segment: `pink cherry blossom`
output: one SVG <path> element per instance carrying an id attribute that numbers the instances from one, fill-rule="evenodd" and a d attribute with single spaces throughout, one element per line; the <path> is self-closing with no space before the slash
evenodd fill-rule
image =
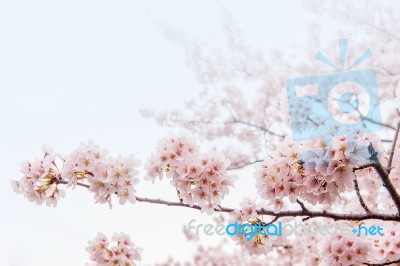
<path id="1" fill-rule="evenodd" d="M 141 257 L 142 249 L 133 243 L 130 238 L 128 234 L 122 233 L 115 233 L 111 239 L 111 242 L 103 233 L 99 233 L 93 241 L 89 241 L 88 246 L 86 249 L 90 256 L 91 263 L 92 261 L 94 266 L 109 266 L 113 265 L 120 266 L 132 266 L 139 265 L 136 263 L 141 261 Z"/>
<path id="2" fill-rule="evenodd" d="M 219 209 L 219 205 L 229 191 L 229 187 L 233 187 L 233 183 L 236 179 L 236 175 L 228 174 L 228 169 L 230 161 L 212 151 L 206 154 L 200 154 L 198 151 L 198 146 L 191 140 L 185 137 L 171 135 L 160 141 L 155 153 L 149 159 L 146 165 L 147 173 L 147 179 L 154 181 L 158 177 L 162 180 L 164 172 L 171 180 L 171 184 L 176 188 L 179 197 L 183 203 L 191 205 L 197 204 L 201 207 L 201 211 L 210 214 L 214 213 L 214 209 Z"/>
<path id="3" fill-rule="evenodd" d="M 294 143 L 286 139 L 283 146 L 277 146 L 272 158 L 267 158 L 265 162 L 258 165 L 255 175 L 258 192 L 262 198 L 268 200 L 273 204 L 276 198 L 281 199 L 288 197 L 292 203 L 299 198 L 309 202 L 314 205 L 318 203 L 331 204 L 337 200 L 340 194 L 353 188 L 353 180 L 355 176 L 353 168 L 368 161 L 370 155 L 367 148 L 368 138 L 360 133 L 354 135 L 339 137 L 335 137 L 332 145 L 328 145 L 323 141 L 319 140 L 302 143 Z"/>
<path id="4" fill-rule="evenodd" d="M 139 179 L 137 179 L 139 162 L 132 156 L 127 157 L 119 156 L 117 157 L 107 156 L 107 152 L 92 142 L 87 143 L 83 143 L 69 155 L 61 157 L 45 146 L 43 148 L 43 157 L 32 162 L 23 162 L 21 165 L 22 178 L 17 181 L 12 181 L 12 186 L 15 192 L 23 194 L 29 201 L 33 201 L 40 205 L 45 202 L 49 206 L 56 206 L 59 199 L 65 196 L 65 191 L 60 188 L 63 185 L 67 184 L 74 187 L 78 184 L 82 186 L 87 186 L 94 195 L 96 202 L 103 203 L 107 203 L 111 206 L 111 197 L 116 196 L 119 200 L 119 204 L 124 204 L 128 201 L 132 203 L 136 201 L 135 195 L 136 189 Z"/>

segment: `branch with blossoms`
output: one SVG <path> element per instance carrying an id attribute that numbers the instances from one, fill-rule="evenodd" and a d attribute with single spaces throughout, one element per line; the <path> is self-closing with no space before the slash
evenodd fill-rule
<path id="1" fill-rule="evenodd" d="M 64 187 L 84 187 L 93 195 L 96 202 L 111 205 L 115 198 L 122 204 L 139 202 L 169 206 L 190 208 L 211 214 L 215 212 L 229 213 L 234 222 L 255 224 L 262 220 L 263 216 L 272 216 L 271 223 L 293 217 L 301 217 L 306 224 L 321 219 L 327 223 L 337 221 L 354 221 L 361 225 L 383 220 L 388 234 L 381 238 L 371 240 L 370 246 L 355 236 L 336 235 L 323 240 L 302 235 L 287 253 L 273 261 L 273 265 L 292 265 L 291 257 L 303 258 L 305 254 L 314 254 L 309 261 L 295 261 L 296 264 L 314 265 L 323 260 L 330 265 L 388 265 L 399 262 L 400 244 L 399 229 L 389 227 L 399 222 L 400 200 L 397 188 L 400 184 L 399 157 L 395 151 L 399 131 L 389 123 L 383 123 L 362 116 L 362 121 L 367 121 L 396 131 L 394 140 L 379 140 L 354 131 L 348 136 L 334 137 L 332 142 L 323 140 L 294 143 L 286 139 L 282 141 L 285 130 L 279 127 L 288 121 L 285 99 L 282 94 L 282 86 L 287 79 L 287 70 L 294 76 L 304 76 L 310 72 L 310 66 L 293 66 L 291 58 L 283 58 L 279 53 L 267 55 L 274 59 L 269 62 L 258 51 L 253 51 L 233 25 L 232 20 L 224 18 L 228 47 L 221 52 L 211 49 L 207 50 L 202 43 L 194 43 L 184 37 L 179 40 L 185 47 L 188 65 L 193 68 L 200 82 L 206 87 L 220 86 L 216 90 L 220 95 L 213 95 L 208 89 L 204 89 L 196 101 L 189 103 L 184 115 L 175 111 L 152 115 L 162 124 L 172 123 L 187 129 L 206 139 L 215 139 L 228 137 L 230 142 L 238 141 L 241 151 L 247 143 L 252 150 L 250 154 L 227 152 L 232 162 L 216 153 L 200 153 L 197 145 L 188 138 L 180 136 L 169 136 L 161 142 L 146 164 L 146 177 L 151 180 L 166 178 L 170 181 L 179 198 L 178 202 L 136 196 L 139 163 L 132 157 L 113 157 L 92 143 L 84 144 L 67 156 L 60 156 L 47 148 L 39 160 L 23 163 L 21 179 L 12 183 L 15 191 L 22 194 L 30 201 L 55 207 L 59 199 L 65 195 Z M 395 33 L 398 20 L 397 16 L 388 15 L 389 21 L 383 21 L 374 15 L 376 10 L 393 13 L 392 5 L 385 9 L 365 1 L 369 5 L 359 6 L 360 2 L 353 7 L 346 2 L 341 5 L 346 13 L 346 17 L 371 27 L 368 36 L 376 32 L 384 32 L 378 38 L 372 37 L 381 41 L 375 45 L 379 60 L 374 62 L 380 86 L 386 90 L 380 91 L 380 100 L 395 100 L 395 106 L 400 106 L 400 94 L 397 88 L 399 72 L 397 61 L 386 56 L 396 53 L 398 38 Z M 100 233 L 95 240 L 89 243 L 88 251 L 92 262 L 96 265 L 133 265 L 140 260 L 141 249 L 132 243 L 126 234 L 115 235 L 110 241 Z M 243 168 L 253 164 L 257 165 L 255 176 L 258 198 L 272 207 L 259 206 L 253 199 L 245 199 L 238 208 L 227 208 L 221 204 L 233 185 L 236 177 L 228 171 Z M 251 241 L 246 241 L 242 238 L 234 238 L 236 242 L 251 254 L 263 254 L 276 246 L 272 239 L 258 235 Z M 245 97 L 250 86 L 243 90 L 234 84 L 241 84 L 236 72 L 241 72 L 244 78 L 257 85 L 257 97 Z M 260 162 L 261 147 L 269 145 L 273 139 L 280 141 L 271 156 Z M 319 3 L 312 5 L 319 10 L 325 5 L 334 5 L 335 21 L 340 14 L 336 8 L 341 1 Z M 387 162 L 379 142 L 392 142 Z M 345 201 L 347 193 L 355 191 L 358 201 Z M 339 212 L 332 206 L 338 202 L 351 207 Z M 313 126 L 317 127 L 325 122 L 307 116 Z M 310 206 L 319 204 L 327 207 L 326 211 L 312 210 Z M 363 207 L 364 213 L 354 213 L 348 209 Z M 309 38 L 307 45 L 311 47 L 319 38 Z M 291 210 L 292 204 L 299 204 L 300 210 Z M 367 18 L 366 23 L 358 17 L 363 15 Z M 389 114 L 387 121 L 392 121 L 393 114 Z M 338 134 L 328 134 L 327 140 Z M 299 113 L 308 113 L 298 108 Z"/>
<path id="2" fill-rule="evenodd" d="M 331 145 L 326 141 L 304 143 L 300 145 L 285 142 L 279 145 L 276 152 L 257 168 L 256 178 L 259 198 L 270 203 L 274 210 L 254 206 L 251 202 L 243 203 L 240 210 L 236 210 L 236 218 L 242 222 L 253 220 L 265 210 L 275 218 L 277 214 L 294 211 L 284 210 L 286 204 L 285 199 L 289 199 L 292 204 L 300 200 L 307 204 L 328 206 L 326 213 L 335 213 L 332 206 L 336 201 L 352 206 L 340 212 L 363 217 L 371 217 L 376 214 L 395 217 L 399 215 L 398 194 L 396 189 L 399 185 L 398 155 L 395 159 L 394 168 L 384 166 L 386 163 L 379 140 L 356 136 L 349 139 L 337 137 Z M 281 125 L 286 118 L 288 112 L 275 112 L 284 108 L 278 104 L 285 101 L 285 97 L 280 97 L 288 68 L 292 76 L 308 76 L 298 72 L 314 70 L 314 66 L 289 67 L 286 62 L 292 62 L 291 58 L 283 58 L 280 54 L 269 63 L 257 51 L 253 51 L 229 18 L 225 20 L 224 28 L 227 32 L 227 49 L 229 56 L 215 49 L 209 49 L 190 40 L 184 34 L 169 34 L 186 49 L 187 60 L 202 84 L 206 87 L 220 86 L 218 90 L 219 94 L 213 95 L 211 89 L 206 89 L 185 109 L 185 113 L 194 112 L 186 118 L 180 112 L 172 111 L 170 117 L 164 113 L 150 115 L 162 124 L 172 121 L 202 137 L 212 139 L 229 136 L 230 140 L 237 138 L 243 143 L 249 142 L 255 145 L 254 151 L 263 145 L 259 134 L 248 137 L 235 127 L 222 123 L 227 107 L 230 109 L 226 118 L 230 115 L 250 124 L 266 128 L 270 125 Z M 385 41 L 378 44 L 380 48 L 376 57 L 384 60 L 374 60 L 374 69 L 378 64 L 377 77 L 381 87 L 386 89 L 380 91 L 380 101 L 393 101 L 393 96 L 400 100 L 397 85 L 397 73 L 398 65 L 395 60 L 387 57 L 393 51 L 393 40 L 399 39 L 391 33 L 389 39 L 384 33 L 368 39 L 372 42 L 382 37 Z M 368 1 L 362 1 L 352 6 L 345 2 L 336 1 L 333 3 L 312 3 L 318 13 L 324 5 L 333 6 L 335 21 L 340 12 L 336 6 L 340 6 L 347 12 L 349 23 L 345 26 L 350 26 L 352 21 L 364 16 L 369 23 L 381 23 L 384 31 L 386 25 L 392 33 L 397 18 L 392 15 L 392 6 L 385 9 L 378 4 L 372 4 Z M 365 258 L 371 250 L 361 243 L 355 243 L 354 238 L 343 237 L 336 239 L 330 239 L 331 243 L 322 246 L 328 250 L 321 254 L 321 259 L 330 261 L 329 265 L 359 265 L 369 261 Z M 375 250 L 379 250 L 377 257 L 386 265 L 395 262 L 400 256 L 397 247 L 398 242 L 386 239 L 373 244 Z M 245 80 L 260 81 L 262 85 L 258 90 L 254 101 L 247 102 L 239 87 L 231 85 L 240 83 L 235 81 L 238 75 L 231 69 L 244 73 Z M 311 150 L 322 147 L 322 153 L 310 153 L 306 159 L 298 157 L 304 150 Z M 178 205 L 202 210 L 203 204 L 194 204 L 189 200 Z M 235 123 L 247 127 L 242 130 L 249 134 L 253 132 L 264 132 L 259 128 L 244 125 L 246 123 Z M 363 121 L 379 124 L 388 129 L 395 129 L 391 123 L 382 123 L 363 117 Z M 345 201 L 346 193 L 355 191 L 358 200 Z M 373 148 L 380 151 L 378 157 L 374 158 L 372 153 L 366 149 L 372 143 Z M 179 173 L 175 176 L 173 167 L 166 170 L 170 178 L 179 180 Z M 382 64 L 389 65 L 390 72 L 384 73 L 379 72 Z M 152 200 L 152 202 L 173 206 L 178 206 L 173 203 L 160 200 Z M 361 207 L 365 214 L 354 214 L 351 210 Z M 303 252 L 301 256 L 314 252 L 302 249 L 304 242 L 298 248 Z M 220 207 L 213 210 L 229 212 L 233 209 Z M 387 12 L 386 16 L 375 16 L 377 10 Z M 309 38 L 308 46 L 312 47 L 313 41 L 317 42 L 318 38 Z M 316 127 L 324 122 L 310 118 Z M 207 127 L 197 122 L 197 118 L 208 122 Z M 306 210 L 300 205 L 301 209 L 294 214 L 300 216 Z M 284 77 L 280 78 L 280 68 L 285 68 Z M 392 154 L 397 141 L 385 140 L 385 142 L 393 142 Z M 387 121 L 393 121 L 393 114 L 389 114 Z M 372 218 L 368 218 L 362 222 L 371 222 Z M 303 265 L 316 265 L 315 261 Z M 316 51 L 310 48 L 313 57 Z M 192 186 L 185 189 L 191 192 Z M 247 158 L 241 161 L 253 161 Z M 240 243 L 247 248 L 247 243 Z M 371 265 L 378 265 L 371 260 Z M 386 17 L 391 19 L 385 23 Z M 308 114 L 299 109 L 300 113 Z M 354 144 L 361 141 L 361 145 Z"/>
<path id="3" fill-rule="evenodd" d="M 314 218 L 319 217 L 328 218 L 332 219 L 336 221 L 340 220 L 357 221 L 361 221 L 371 219 L 376 219 L 386 221 L 400 221 L 400 215 L 378 214 L 374 213 L 362 214 L 340 214 L 324 211 L 311 211 L 307 209 L 304 209 L 296 211 L 288 211 L 276 212 L 262 208 L 255 211 L 260 215 L 274 216 L 275 218 L 292 217 L 305 216 L 310 218 Z M 167 200 L 149 198 L 136 196 L 135 201 L 154 204 L 177 207 L 182 207 L 191 208 L 197 210 L 202 210 L 202 207 L 198 205 L 191 205 L 180 202 L 166 201 Z M 222 207 L 214 208 L 214 211 L 221 212 L 229 213 L 234 212 L 233 208 Z M 62 179 L 58 179 L 54 182 L 57 184 L 63 184 L 67 185 L 69 183 Z M 77 182 L 76 185 L 89 189 L 90 185 L 79 182 Z"/>
<path id="4" fill-rule="evenodd" d="M 179 202 L 168 201 L 136 196 L 136 190 L 139 162 L 132 156 L 125 157 L 121 156 L 115 157 L 108 155 L 107 151 L 92 143 L 83 144 L 67 156 L 61 156 L 44 147 L 42 159 L 30 162 L 23 162 L 21 171 L 24 177 L 17 181 L 13 181 L 13 187 L 17 193 L 22 193 L 29 200 L 40 204 L 45 203 L 50 206 L 56 206 L 59 199 L 66 194 L 60 186 L 75 187 L 84 187 L 92 192 L 97 203 L 107 203 L 112 208 L 112 198 L 116 197 L 120 204 L 139 202 L 196 209 L 211 215 L 215 212 L 229 213 L 233 221 L 241 223 L 262 221 L 262 216 L 272 216 L 273 221 L 287 217 L 304 217 L 303 222 L 315 218 L 327 218 L 336 221 L 361 221 L 376 220 L 394 222 L 400 222 L 400 197 L 394 185 L 389 177 L 400 126 L 399 122 L 392 147 L 389 153 L 388 165 L 383 167 L 377 151 L 373 148 L 379 146 L 376 140 L 359 132 L 353 132 L 347 136 L 335 137 L 336 131 L 329 136 L 333 138 L 331 145 L 322 140 L 299 143 L 292 142 L 287 139 L 277 148 L 272 156 L 256 166 L 255 178 L 259 196 L 269 204 L 273 206 L 273 210 L 257 204 L 248 198 L 240 204 L 240 209 L 223 207 L 222 202 L 237 177 L 229 172 L 230 161 L 214 152 L 201 153 L 197 144 L 192 140 L 182 135 L 168 137 L 160 141 L 155 151 L 148 160 L 145 166 L 147 170 L 146 179 L 153 181 L 167 177 L 177 192 Z M 396 214 L 378 213 L 368 208 L 361 194 L 357 180 L 358 172 L 371 169 L 375 171 L 374 178 L 380 178 L 397 209 Z M 308 209 L 305 203 L 330 205 L 338 199 L 340 194 L 355 190 L 360 203 L 365 210 L 363 214 L 346 213 L 344 214 L 326 210 L 320 211 Z M 119 257 L 124 251 L 113 250 L 103 247 L 100 254 L 108 253 L 109 257 L 100 256 L 93 250 L 92 259 L 106 261 L 105 265 L 113 260 L 124 261 L 128 259 Z M 256 248 L 243 241 L 237 240 L 252 254 L 262 254 L 270 241 L 259 237 L 255 239 Z M 285 197 L 300 206 L 300 210 L 283 210 Z M 360 244 L 363 251 L 365 247 Z"/>
<path id="5" fill-rule="evenodd" d="M 332 219 L 336 221 L 342 220 L 353 221 L 361 221 L 371 219 L 376 219 L 386 221 L 395 221 L 400 222 L 400 215 L 379 214 L 375 213 L 361 214 L 340 214 L 331 212 L 323 211 L 311 211 L 307 209 L 298 210 L 292 211 L 287 211 L 275 212 L 271 210 L 267 210 L 262 208 L 256 210 L 257 214 L 262 215 L 274 216 L 276 219 L 275 221 L 280 218 L 287 217 L 299 217 L 305 216 L 311 218 L 315 218 L 319 217 L 328 218 Z M 176 207 L 182 207 L 191 208 L 197 210 L 202 210 L 202 207 L 198 205 L 191 205 L 180 202 L 169 201 L 165 200 L 135 196 L 136 201 L 146 203 L 169 206 Z M 214 209 L 215 212 L 231 213 L 235 211 L 235 209 L 226 207 L 219 207 Z M 80 186 L 85 188 L 89 188 L 91 186 L 83 183 L 77 182 L 76 186 Z M 57 182 L 61 184 L 66 184 L 68 183 L 62 180 Z"/>

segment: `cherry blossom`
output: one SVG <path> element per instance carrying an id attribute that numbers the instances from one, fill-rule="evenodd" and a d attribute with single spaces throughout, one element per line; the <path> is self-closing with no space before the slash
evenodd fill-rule
<path id="1" fill-rule="evenodd" d="M 99 233 L 93 241 L 89 241 L 88 246 L 86 249 L 90 256 L 90 260 L 94 263 L 85 265 L 102 266 L 109 266 L 113 265 L 120 266 L 132 266 L 139 265 L 136 263 L 141 261 L 141 257 L 142 249 L 132 242 L 128 234 L 122 233 L 116 233 L 112 236 L 111 241 L 103 234 Z"/>
<path id="2" fill-rule="evenodd" d="M 255 203 L 255 200 L 246 197 L 240 204 L 241 209 L 235 209 L 230 215 L 229 224 L 238 223 L 239 226 L 238 231 L 242 232 L 242 227 L 247 233 L 253 233 L 248 230 L 243 228 L 247 225 L 257 226 L 257 224 L 264 226 L 266 225 L 258 214 L 256 210 L 261 206 Z M 252 255 L 259 255 L 266 254 L 273 244 L 277 237 L 275 236 L 271 236 L 264 232 L 254 232 L 254 234 L 250 239 L 244 234 L 239 235 L 238 233 L 232 236 L 232 238 L 241 248 L 247 252 Z"/>
<path id="3" fill-rule="evenodd" d="M 327 140 L 314 140 L 301 143 L 290 141 L 287 137 L 283 145 L 277 146 L 273 156 L 258 166 L 255 175 L 258 192 L 262 198 L 269 200 L 271 204 L 276 204 L 277 198 L 282 199 L 288 197 L 293 204 L 299 198 L 305 200 L 314 205 L 318 203 L 333 204 L 340 194 L 353 188 L 353 183 L 354 175 L 353 168 L 363 163 L 368 162 L 371 155 L 368 150 L 369 145 L 372 145 L 371 138 L 363 135 L 359 131 L 349 136 L 332 137 L 331 145 Z M 281 207 L 282 203 L 279 203 L 277 208 Z M 375 146 L 379 145 L 374 142 Z"/>
<path id="4" fill-rule="evenodd" d="M 166 178 L 177 192 L 177 201 L 144 198 L 136 196 L 138 162 L 132 157 L 114 157 L 93 143 L 85 143 L 66 156 L 60 156 L 44 146 L 41 159 L 22 163 L 21 168 L 22 176 L 20 180 L 11 182 L 15 192 L 23 194 L 29 201 L 55 206 L 64 193 L 62 185 L 87 187 L 97 202 L 111 204 L 111 198 L 116 197 L 120 204 L 137 201 L 196 209 L 211 214 L 217 211 L 230 215 L 230 222 L 255 224 L 273 221 L 302 221 L 306 226 L 312 220 L 335 224 L 340 220 L 349 220 L 354 228 L 378 222 L 385 228 L 385 236 L 371 237 L 351 234 L 314 235 L 304 232 L 293 238 L 274 238 L 258 234 L 248 241 L 244 236 L 233 236 L 233 240 L 245 252 L 233 260 L 221 249 L 204 248 L 195 253 L 194 265 L 205 265 L 209 262 L 220 265 L 355 265 L 397 262 L 400 257 L 400 242 L 398 226 L 400 219 L 400 143 L 397 139 L 400 126 L 394 126 L 398 121 L 400 104 L 398 50 L 399 41 L 396 35 L 399 18 L 395 3 L 382 4 L 360 1 L 350 4 L 346 1 L 310 1 L 309 8 L 318 13 L 326 12 L 335 20 L 346 24 L 339 36 L 353 36 L 355 31 L 364 36 L 361 41 L 353 43 L 348 52 L 349 63 L 367 45 L 374 48 L 374 56 L 364 68 L 375 68 L 379 89 L 379 100 L 383 110 L 382 122 L 372 120 L 383 127 L 376 135 L 359 131 L 344 132 L 318 116 L 308 115 L 314 103 L 304 98 L 295 103 L 295 115 L 301 119 L 290 124 L 290 107 L 284 87 L 288 78 L 323 74 L 328 71 L 313 61 L 316 51 L 322 48 L 318 36 L 318 25 L 314 24 L 305 48 L 296 46 L 295 52 L 309 58 L 306 63 L 293 62 L 293 55 L 286 55 L 280 51 L 272 51 L 266 56 L 246 42 L 230 15 L 223 13 L 222 24 L 225 34 L 226 47 L 215 48 L 180 31 L 165 27 L 166 36 L 183 47 L 187 62 L 202 86 L 200 93 L 186 102 L 184 110 L 156 111 L 152 109 L 143 110 L 141 114 L 155 119 L 159 124 L 184 128 L 188 134 L 170 135 L 161 139 L 145 165 L 146 179 L 153 181 Z M 110 241 L 100 233 L 88 248 L 92 262 L 96 265 L 131 265 L 140 260 L 140 249 L 133 245 L 125 234 L 117 235 Z M 230 190 L 236 177 L 231 170 L 244 168 L 257 162 L 255 173 L 256 193 L 246 198 L 234 208 L 224 207 L 223 201 Z M 290 135 L 290 126 L 294 129 L 324 132 L 319 140 L 293 141 Z M 197 140 L 217 143 L 212 151 L 201 153 Z M 335 42 L 324 50 L 338 55 Z M 340 112 L 336 110 L 331 115 L 341 118 Z M 368 118 L 357 117 L 366 122 Z"/>
<path id="5" fill-rule="evenodd" d="M 179 197 L 183 203 L 191 205 L 197 204 L 201 207 L 201 211 L 211 215 L 214 211 L 214 209 L 218 209 L 222 199 L 229 193 L 229 187 L 233 187 L 233 183 L 237 177 L 227 172 L 230 161 L 219 155 L 214 152 L 203 154 L 198 153 L 198 147 L 194 142 L 187 138 L 182 136 L 170 136 L 160 141 L 157 147 L 156 152 L 151 155 L 146 165 L 147 171 L 147 178 L 154 181 L 157 177 L 161 180 L 164 172 L 171 179 L 171 183 L 176 189 Z"/>
<path id="6" fill-rule="evenodd" d="M 55 163 L 58 155 L 52 150 L 43 145 L 42 151 L 43 153 L 41 158 L 34 161 L 26 161 L 21 164 L 21 172 L 23 176 L 18 181 L 14 180 L 12 182 L 12 186 L 15 192 L 19 194 L 23 194 L 30 202 L 34 202 L 39 205 L 45 203 L 49 206 L 57 206 L 57 202 L 60 198 L 65 196 L 65 192 L 59 188 L 59 182 L 61 179 L 61 175 Z"/>
<path id="7" fill-rule="evenodd" d="M 359 265 L 364 263 L 368 261 L 368 255 L 370 251 L 368 244 L 363 242 L 358 239 L 341 235 L 335 235 L 326 239 L 321 246 L 321 256 L 328 265 Z"/>
<path id="8" fill-rule="evenodd" d="M 64 190 L 60 189 L 60 186 L 67 184 L 74 187 L 78 184 L 88 187 L 89 191 L 93 193 L 96 202 L 103 203 L 108 203 L 111 208 L 111 199 L 113 195 L 119 198 L 119 203 L 124 204 L 127 202 L 135 203 L 136 200 L 135 195 L 136 189 L 139 179 L 137 178 L 138 172 L 139 161 L 132 156 L 127 157 L 119 156 L 117 157 L 107 156 L 107 151 L 102 149 L 97 145 L 92 142 L 87 143 L 83 143 L 69 155 L 61 157 L 50 149 L 43 147 L 43 158 L 30 162 L 24 162 L 20 165 L 23 176 L 19 181 L 12 181 L 12 185 L 16 193 L 23 193 L 28 200 L 41 204 L 45 201 L 48 206 L 56 206 L 59 199 L 65 196 Z"/>

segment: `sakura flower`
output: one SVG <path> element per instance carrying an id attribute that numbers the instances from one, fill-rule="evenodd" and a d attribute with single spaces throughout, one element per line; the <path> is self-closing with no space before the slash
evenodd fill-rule
<path id="1" fill-rule="evenodd" d="M 89 191 L 93 193 L 96 202 L 103 203 L 108 203 L 111 208 L 112 196 L 119 198 L 120 204 L 124 204 L 128 201 L 134 203 L 136 199 L 134 195 L 136 186 L 139 181 L 137 177 L 138 173 L 137 169 L 139 162 L 132 156 L 125 157 L 121 156 L 116 157 L 106 156 L 108 152 L 91 142 L 83 143 L 69 155 L 61 157 L 45 146 L 43 148 L 43 158 L 30 162 L 23 162 L 21 165 L 22 178 L 18 181 L 13 181 L 11 184 L 16 193 L 22 193 L 29 201 L 33 201 L 40 205 L 45 202 L 49 206 L 56 206 L 59 199 L 65 196 L 64 191 L 60 189 L 60 185 L 67 184 L 74 187 L 78 184 L 87 187 Z"/>
<path id="2" fill-rule="evenodd" d="M 210 214 L 214 213 L 214 209 L 218 209 L 221 202 L 229 191 L 229 187 L 233 187 L 233 183 L 237 177 L 228 173 L 228 168 L 230 161 L 219 155 L 214 152 L 203 154 L 198 153 L 198 147 L 193 141 L 183 136 L 173 136 L 171 135 L 159 142 L 156 153 L 151 155 L 146 165 L 147 171 L 147 179 L 154 181 L 157 177 L 160 179 L 165 175 L 171 179 L 171 184 L 175 187 L 182 202 L 190 205 L 197 204 L 201 207 L 201 211 Z"/>
<path id="3" fill-rule="evenodd" d="M 352 181 L 354 177 L 354 174 L 351 167 L 344 165 L 338 165 L 340 166 L 336 167 L 332 174 L 333 174 L 333 180 L 337 181 L 337 184 L 341 187 L 351 187 L 352 185 Z"/>
<path id="4" fill-rule="evenodd" d="M 121 192 L 120 191 L 119 198 L 119 203 L 123 205 L 124 204 L 128 201 L 132 203 L 135 203 L 136 201 L 136 199 L 133 193 L 132 188 L 131 190 L 127 189 L 126 189 Z"/>
<path id="5" fill-rule="evenodd" d="M 373 240 L 373 244 L 371 248 L 371 252 L 370 253 L 374 260 L 380 263 L 383 263 L 396 260 L 400 257 L 400 243 L 399 226 L 395 223 L 385 223 L 383 226 L 384 230 L 383 231 L 383 236 L 369 240 Z"/>
<path id="6" fill-rule="evenodd" d="M 334 235 L 324 240 L 319 250 L 321 258 L 329 265 L 341 265 L 345 266 L 350 265 L 360 265 L 368 262 L 370 258 L 367 256 L 370 252 L 369 246 L 363 241 L 359 238 L 352 235 L 350 236 L 338 235 Z"/>
<path id="7" fill-rule="evenodd" d="M 274 212 L 277 213 L 282 210 L 283 206 L 284 206 L 284 202 L 279 198 L 276 198 L 274 201 L 273 205 L 274 207 Z"/>
<path id="8" fill-rule="evenodd" d="M 137 262 L 141 261 L 141 257 L 142 249 L 134 244 L 131 240 L 129 236 L 123 233 L 114 234 L 110 242 L 105 235 L 99 232 L 97 236 L 93 241 L 89 241 L 88 246 L 86 249 L 90 256 L 90 260 L 97 266 L 109 266 L 113 265 L 120 266 L 135 266 Z"/>
<path id="9" fill-rule="evenodd" d="M 59 188 L 59 185 L 62 181 L 61 175 L 56 164 L 57 154 L 55 154 L 53 150 L 44 146 L 42 150 L 43 154 L 41 158 L 31 162 L 27 161 L 21 164 L 21 172 L 23 175 L 18 181 L 14 180 L 11 184 L 15 192 L 19 194 L 23 194 L 29 201 L 34 202 L 39 205 L 45 202 L 49 206 L 56 206 L 59 199 L 64 196 L 64 191 Z"/>
<path id="10" fill-rule="evenodd" d="M 357 166 L 359 162 L 364 162 L 369 159 L 368 145 L 365 145 L 370 141 L 367 136 L 363 136 L 360 132 L 351 133 L 347 136 L 332 137 L 338 133 L 336 128 L 332 128 L 331 145 L 328 145 L 328 136 L 326 140 L 313 140 L 298 144 L 293 144 L 286 138 L 282 146 L 277 146 L 272 157 L 265 160 L 266 161 L 256 166 L 257 169 L 255 175 L 258 194 L 264 199 L 269 200 L 272 205 L 277 198 L 282 199 L 288 197 L 291 202 L 295 202 L 298 197 L 312 204 L 322 203 L 323 204 L 330 204 L 338 199 L 339 194 L 349 190 L 353 188 L 353 179 L 356 177 L 352 169 Z"/>
<path id="11" fill-rule="evenodd" d="M 255 201 L 247 197 L 243 199 L 239 206 L 241 207 L 242 217 L 243 220 L 247 220 L 255 217 L 257 214 L 256 212 L 257 206 L 255 203 Z"/>
<path id="12" fill-rule="evenodd" d="M 238 223 L 241 233 L 244 228 L 244 231 L 252 234 L 252 238 L 246 238 L 245 234 L 237 235 L 239 234 L 234 235 L 232 238 L 235 242 L 250 254 L 254 255 L 258 255 L 265 254 L 272 245 L 277 239 L 275 236 L 271 236 L 264 232 L 259 232 L 258 229 L 250 229 L 254 231 L 247 231 L 245 227 L 250 225 L 252 226 L 256 226 L 259 224 L 263 226 L 266 225 L 258 215 L 257 210 L 260 206 L 260 204 L 256 204 L 255 201 L 249 198 L 244 198 L 240 204 L 240 209 L 236 209 L 230 213 L 230 218 L 229 223 Z"/>

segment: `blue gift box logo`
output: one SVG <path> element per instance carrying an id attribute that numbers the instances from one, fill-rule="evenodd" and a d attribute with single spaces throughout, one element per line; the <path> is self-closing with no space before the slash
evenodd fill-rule
<path id="1" fill-rule="evenodd" d="M 381 129 L 381 114 L 379 104 L 378 90 L 375 70 L 370 69 L 365 70 L 340 72 L 315 76 L 289 79 L 286 84 L 288 96 L 291 125 L 293 140 L 299 140 L 324 139 L 329 135 L 331 137 L 333 127 L 337 129 L 336 135 L 346 135 L 350 132 L 354 132 L 358 130 L 362 132 L 371 132 Z M 347 45 L 347 40 L 339 40 L 339 44 L 342 66 L 344 70 Z M 348 69 L 358 65 L 373 55 L 368 48 Z M 316 58 L 320 61 L 329 66 L 338 69 L 331 61 L 320 52 L 318 52 Z M 298 88 L 315 88 L 315 90 L 308 89 L 305 95 L 299 95 Z M 350 119 L 344 120 L 339 119 L 340 115 L 345 117 L 355 115 L 359 119 Z M 339 91 L 340 95 L 336 97 L 330 97 L 334 91 Z M 347 93 L 345 88 L 347 84 L 351 84 L 351 88 Z M 336 102 L 336 107 L 333 111 L 329 106 Z M 358 87 L 358 91 L 353 89 Z M 359 109 L 364 109 L 362 113 Z M 335 90 L 340 87 L 341 89 Z"/>

